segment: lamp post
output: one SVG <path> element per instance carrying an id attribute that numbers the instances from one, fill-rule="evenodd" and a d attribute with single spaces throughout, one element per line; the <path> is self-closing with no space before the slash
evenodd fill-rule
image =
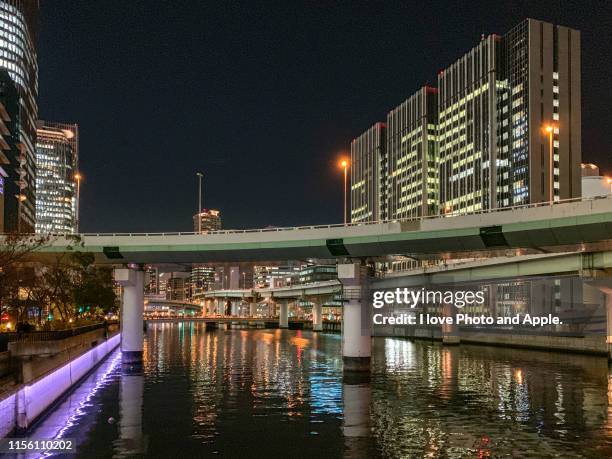
<path id="1" fill-rule="evenodd" d="M 552 206 L 554 199 L 554 160 L 553 143 L 553 139 L 554 127 L 551 125 L 547 125 L 544 130 L 547 132 L 549 141 L 549 199 Z"/>
<path id="2" fill-rule="evenodd" d="M 347 222 L 347 206 L 348 208 L 347 199 L 347 193 L 348 175 L 348 171 L 349 163 L 347 159 L 342 159 L 339 165 L 343 168 L 344 174 L 344 223 L 346 226 Z"/>
<path id="3" fill-rule="evenodd" d="M 82 177 L 82 176 L 78 171 L 74 176 L 74 177 L 76 181 L 76 226 L 75 224 L 77 234 L 79 233 L 80 211 L 80 185 Z"/>
<path id="4" fill-rule="evenodd" d="M 199 187 L 198 188 L 198 209 L 197 213 L 198 223 L 198 232 L 200 235 L 202 231 L 201 224 L 201 215 L 200 215 L 202 211 L 202 183 L 203 173 L 199 171 L 195 174 L 198 176 Z"/>

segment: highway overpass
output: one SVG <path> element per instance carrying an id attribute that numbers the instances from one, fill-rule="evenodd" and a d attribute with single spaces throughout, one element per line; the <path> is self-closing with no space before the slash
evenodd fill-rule
<path id="1" fill-rule="evenodd" d="M 463 254 L 487 251 L 496 252 L 516 248 L 547 252 L 584 250 L 586 245 L 612 239 L 612 196 L 546 205 L 540 204 L 458 216 L 438 216 L 412 220 L 377 223 L 217 231 L 204 234 L 184 233 L 146 233 L 82 234 L 77 245 L 71 237 L 58 236 L 34 255 L 39 259 L 76 249 L 94 254 L 97 263 L 116 264 L 182 264 L 233 261 L 253 261 L 341 257 L 356 258 L 400 254 L 417 257 L 447 257 L 457 253 Z"/>

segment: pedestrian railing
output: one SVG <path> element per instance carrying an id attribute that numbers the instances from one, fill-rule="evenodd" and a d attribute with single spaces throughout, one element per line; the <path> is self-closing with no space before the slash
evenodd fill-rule
<path id="1" fill-rule="evenodd" d="M 117 320 L 106 324 L 102 322 L 89 325 L 60 330 L 48 331 L 16 332 L 0 333 L 0 352 L 7 351 L 9 342 L 29 342 L 52 341 L 65 339 L 107 327 L 110 331 L 114 331 L 118 325 Z"/>
<path id="2" fill-rule="evenodd" d="M 316 225 L 312 225 L 292 227 L 274 227 L 247 229 L 236 229 L 205 231 L 200 233 L 196 232 L 147 232 L 133 233 L 129 232 L 111 233 L 82 233 L 78 235 L 72 234 L 50 234 L 50 236 L 59 237 L 65 236 L 76 237 L 80 236 L 91 237 L 98 237 L 105 236 L 109 237 L 130 236 L 178 236 L 201 235 L 219 235 L 297 231 L 301 230 L 324 229 L 359 227 L 381 224 L 436 220 L 473 215 L 481 215 L 492 214 L 523 209 L 554 207 L 563 204 L 582 202 L 591 202 L 597 200 L 608 199 L 612 200 L 612 195 L 604 195 L 586 198 L 574 198 L 512 206 L 496 208 L 476 210 L 467 212 L 461 211 L 450 211 L 440 214 L 400 219 L 394 219 L 374 221 L 369 221 L 340 224 Z"/>

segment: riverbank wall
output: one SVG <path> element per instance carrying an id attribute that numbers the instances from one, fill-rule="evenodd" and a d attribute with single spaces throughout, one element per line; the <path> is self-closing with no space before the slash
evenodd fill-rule
<path id="1" fill-rule="evenodd" d="M 120 344 L 120 332 L 106 337 L 103 331 L 96 331 L 54 342 L 16 343 L 11 352 L 11 358 L 16 360 L 16 384 L 6 387 L 0 393 L 0 438 L 4 438 L 15 431 L 26 429 L 51 407 L 68 391 L 109 355 Z"/>

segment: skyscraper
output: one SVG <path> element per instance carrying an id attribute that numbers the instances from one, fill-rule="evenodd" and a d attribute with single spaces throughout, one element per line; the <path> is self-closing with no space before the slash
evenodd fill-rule
<path id="1" fill-rule="evenodd" d="M 352 222 L 373 221 L 386 219 L 386 203 L 385 194 L 386 188 L 385 181 L 387 177 L 386 164 L 386 133 L 385 124 L 378 122 L 351 142 L 351 187 L 350 191 L 351 199 L 351 209 L 350 218 Z"/>
<path id="2" fill-rule="evenodd" d="M 73 124 L 38 121 L 36 148 L 37 170 L 36 187 L 37 191 L 36 212 L 37 216 L 36 233 L 76 233 L 76 191 L 75 174 L 77 170 L 79 154 L 78 149 L 78 126 Z"/>
<path id="3" fill-rule="evenodd" d="M 215 283 L 215 267 L 208 265 L 192 265 L 191 282 L 194 295 L 199 295 L 203 292 L 212 289 Z M 194 232 L 200 232 L 204 233 L 221 229 L 221 216 L 219 210 L 211 209 L 202 209 L 201 212 L 193 216 Z"/>
<path id="4" fill-rule="evenodd" d="M 194 232 L 200 231 L 205 232 L 213 231 L 221 229 L 221 216 L 219 210 L 211 209 L 202 209 L 200 213 L 193 216 Z"/>
<path id="5" fill-rule="evenodd" d="M 387 115 L 385 144 L 374 147 L 384 152 L 385 166 L 374 170 L 354 165 L 367 164 L 373 154 L 372 139 L 377 138 L 371 128 L 351 143 L 353 171 L 351 175 L 351 221 L 410 218 L 439 213 L 462 213 L 516 205 L 581 197 L 581 148 L 580 33 L 576 30 L 527 18 L 503 36 L 495 35 L 483 36 L 478 44 L 452 64 L 438 73 L 438 88 L 424 87 Z M 386 210 L 377 217 L 374 209 L 378 201 L 378 209 Z"/>
<path id="6" fill-rule="evenodd" d="M 20 98 L 14 83 L 5 69 L 0 71 L 0 233 L 6 233 L 20 231 L 23 221 L 20 217 L 23 201 L 20 197 L 20 160 L 21 154 L 19 138 Z"/>
<path id="7" fill-rule="evenodd" d="M 457 61 L 439 74 L 439 124 L 441 208 L 453 212 L 469 211 L 580 197 L 581 130 L 580 83 L 580 33 L 575 30 L 528 18 L 513 28 L 504 36 L 490 35 Z"/>
<path id="8" fill-rule="evenodd" d="M 14 198 L 20 202 L 18 207 L 21 223 L 17 225 L 19 230 L 27 232 L 34 231 L 36 218 L 35 213 L 35 182 L 36 172 L 35 149 L 37 109 L 38 77 L 36 46 L 37 24 L 39 5 L 38 0 L 0 0 L 0 68 L 7 70 L 16 87 L 20 97 L 19 134 L 18 147 L 20 151 L 18 165 L 19 178 L 17 182 L 18 192 Z M 13 195 L 8 197 L 13 200 Z"/>
<path id="9" fill-rule="evenodd" d="M 386 197 L 387 205 L 387 218 L 392 220 L 438 214 L 438 179 L 437 124 L 437 89 L 427 86 L 422 88 L 397 107 L 391 110 L 387 116 L 387 138 L 386 147 L 388 162 L 387 189 L 380 194 Z"/>

